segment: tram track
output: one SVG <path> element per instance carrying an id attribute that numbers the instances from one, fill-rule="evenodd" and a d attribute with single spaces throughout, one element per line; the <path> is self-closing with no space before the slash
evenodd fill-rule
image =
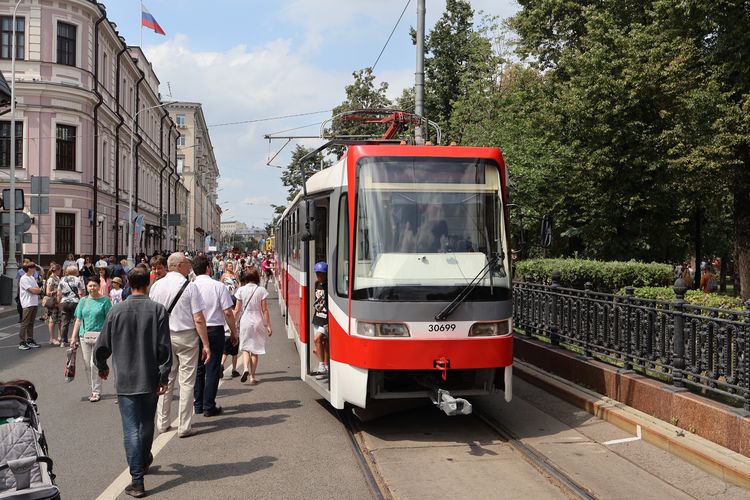
<path id="1" fill-rule="evenodd" d="M 477 421 L 483 426 L 499 437 L 501 442 L 513 450 L 521 459 L 527 463 L 550 483 L 559 489 L 565 497 L 573 499 L 592 500 L 598 499 L 596 495 L 583 485 L 571 477 L 563 470 L 550 461 L 546 456 L 534 448 L 524 443 L 509 429 L 476 407 L 473 415 L 469 417 L 456 417 L 456 423 L 475 429 Z M 373 451 L 367 448 L 365 438 L 360 434 L 368 432 L 351 412 L 346 410 L 336 411 L 337 416 L 345 430 L 355 455 L 372 494 L 373 498 L 381 500 L 394 498 L 388 483 L 388 478 L 383 476 L 378 469 Z"/>
<path id="2" fill-rule="evenodd" d="M 548 458 L 534 448 L 525 444 L 511 431 L 488 415 L 476 409 L 475 406 L 474 417 L 479 420 L 500 436 L 507 444 L 520 453 L 526 461 L 559 487 L 567 494 L 574 498 L 586 500 L 596 500 L 597 498 L 591 491 L 572 478 L 560 468 L 550 462 Z"/>

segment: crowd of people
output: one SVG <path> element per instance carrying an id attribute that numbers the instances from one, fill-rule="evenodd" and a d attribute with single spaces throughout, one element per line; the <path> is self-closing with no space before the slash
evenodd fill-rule
<path id="1" fill-rule="evenodd" d="M 698 275 L 688 261 L 675 266 L 674 275 L 675 279 L 681 279 L 688 288 L 693 288 L 696 279 L 699 279 L 698 284 L 700 289 L 707 294 L 715 293 L 719 291 L 719 278 L 716 271 L 721 268 L 721 262 L 717 257 L 713 261 L 709 259 L 703 260 L 700 264 L 700 271 Z"/>
<path id="2" fill-rule="evenodd" d="M 20 350 L 27 351 L 41 346 L 34 339 L 33 330 L 38 308 L 43 306 L 49 330 L 49 344 L 68 348 L 68 359 L 75 356 L 80 347 L 91 403 L 100 402 L 104 383 L 110 375 L 109 358 L 115 375 L 114 387 L 121 415 L 125 449 L 132 480 L 124 492 L 135 497 L 145 496 L 143 477 L 154 459 L 150 451 L 155 431 L 170 432 L 173 391 L 178 390 L 177 434 L 181 439 L 195 434 L 192 424 L 194 414 L 212 417 L 223 414 L 223 408 L 216 403 L 219 380 L 224 377 L 226 358 L 232 357 L 231 378 L 239 377 L 242 383 L 257 384 L 259 357 L 265 353 L 265 340 L 272 335 L 267 288 L 273 280 L 275 263 L 273 252 L 204 255 L 178 252 L 168 255 L 139 256 L 137 265 L 130 268 L 125 260 L 117 263 L 111 258 L 103 257 L 94 263 L 87 255 L 74 259 L 71 254 L 62 265 L 50 263 L 45 278 L 41 267 L 26 259 L 19 274 Z M 236 370 L 240 352 L 244 363 L 243 375 Z"/>

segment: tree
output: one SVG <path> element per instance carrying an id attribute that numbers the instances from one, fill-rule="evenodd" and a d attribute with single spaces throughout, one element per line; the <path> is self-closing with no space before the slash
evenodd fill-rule
<path id="1" fill-rule="evenodd" d="M 473 50 L 472 41 L 476 41 L 473 26 L 473 10 L 467 0 L 447 0 L 445 11 L 426 38 L 425 45 L 426 54 L 425 59 L 425 117 L 437 123 L 441 127 L 444 142 L 457 139 L 458 132 L 451 127 L 451 118 L 454 102 L 461 92 L 462 77 L 467 74 L 469 59 Z"/>
<path id="2" fill-rule="evenodd" d="M 388 82 L 382 82 L 377 86 L 375 82 L 376 78 L 371 67 L 368 67 L 352 73 L 354 81 L 345 87 L 346 97 L 344 101 L 333 109 L 332 116 L 349 111 L 369 109 L 381 109 L 393 107 L 386 95 L 388 87 Z M 380 137 L 385 130 L 382 125 L 343 120 L 337 120 L 331 122 L 331 129 L 329 133 L 336 136 L 355 136 Z M 335 152 L 339 155 L 343 152 L 343 148 L 334 148 Z"/>

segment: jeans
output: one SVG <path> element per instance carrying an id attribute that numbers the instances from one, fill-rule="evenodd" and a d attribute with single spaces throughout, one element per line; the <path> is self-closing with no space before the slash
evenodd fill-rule
<path id="1" fill-rule="evenodd" d="M 20 342 L 33 341 L 34 322 L 36 317 L 37 310 L 37 306 L 30 306 L 22 309 L 22 320 L 20 328 Z"/>
<path id="2" fill-rule="evenodd" d="M 145 469 L 145 465 L 151 452 L 151 448 L 154 435 L 154 421 L 158 397 L 155 389 L 153 393 L 130 395 L 118 395 L 118 404 L 122 420 L 125 453 L 133 483 L 142 483 Z"/>
<path id="3" fill-rule="evenodd" d="M 219 381 L 221 376 L 221 352 L 223 351 L 225 338 L 223 326 L 212 326 L 208 328 L 208 335 L 209 347 L 211 351 L 211 356 L 207 364 L 204 364 L 203 360 L 199 358 L 197 369 L 196 380 L 194 388 L 194 405 L 197 410 L 210 411 L 216 407 L 215 399 L 217 394 Z M 202 341 L 199 341 L 199 351 L 202 352 Z"/>
<path id="4" fill-rule="evenodd" d="M 78 304 L 77 302 L 61 302 L 61 318 L 62 316 L 61 325 L 61 332 L 62 342 L 69 342 L 69 328 L 71 324 L 75 320 L 74 316 L 75 310 Z"/>
<path id="5" fill-rule="evenodd" d="M 95 364 L 94 354 L 95 344 L 89 344 L 84 341 L 83 337 L 79 337 L 79 344 L 82 357 L 82 362 L 84 366 L 87 378 L 90 385 L 92 395 L 95 394 L 101 394 L 102 390 L 102 380 L 99 376 L 98 369 Z"/>

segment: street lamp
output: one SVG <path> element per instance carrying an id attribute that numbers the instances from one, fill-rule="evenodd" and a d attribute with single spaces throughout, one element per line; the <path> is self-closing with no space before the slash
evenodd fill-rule
<path id="1" fill-rule="evenodd" d="M 10 194 L 11 198 L 9 218 L 9 254 L 6 269 L 6 276 L 13 278 L 12 291 L 12 296 L 15 297 L 17 293 L 17 283 L 16 276 L 18 267 L 15 255 L 16 249 L 16 236 L 15 231 L 16 213 L 15 202 L 16 198 L 15 191 L 15 168 L 16 164 L 15 137 L 15 116 L 16 110 L 15 99 L 15 83 L 16 77 L 15 72 L 16 50 L 16 18 L 17 10 L 22 0 L 17 0 L 12 15 L 11 68 L 11 106 L 10 137 Z"/>
<path id="2" fill-rule="evenodd" d="M 166 106 L 172 104 L 177 101 L 171 101 L 141 109 L 136 111 L 132 118 L 130 136 L 131 134 L 131 143 L 130 147 L 131 159 L 131 167 L 129 185 L 129 208 L 128 227 L 129 231 L 128 240 L 128 252 L 127 259 L 129 268 L 132 268 L 134 264 L 133 253 L 133 196 L 135 168 L 134 139 L 137 117 L 141 112 Z"/>

